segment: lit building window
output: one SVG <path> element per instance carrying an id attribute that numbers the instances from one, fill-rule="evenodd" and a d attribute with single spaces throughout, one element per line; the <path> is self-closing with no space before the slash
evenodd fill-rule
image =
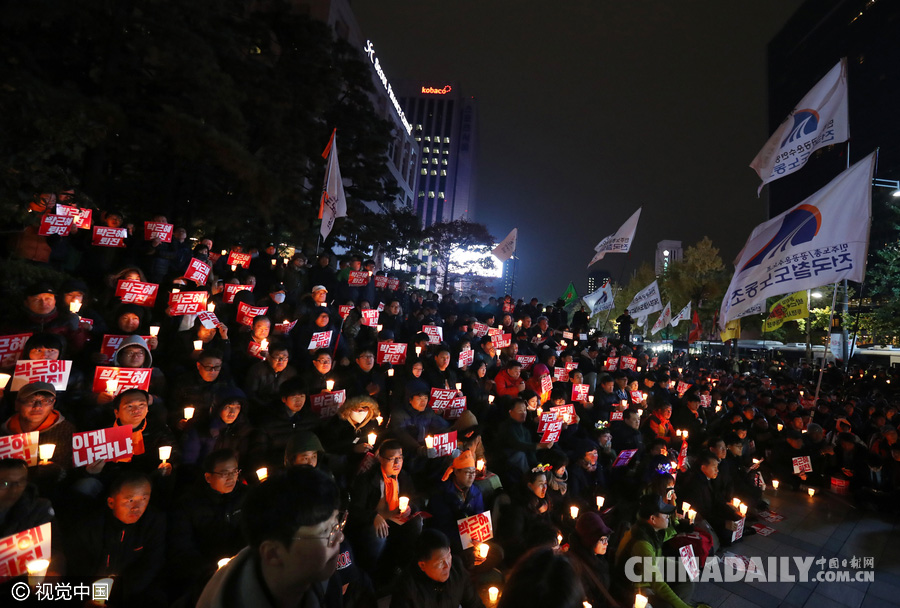
<path id="1" fill-rule="evenodd" d="M 416 130 L 418 131 L 422 131 L 423 129 L 423 125 L 421 124 L 417 124 L 416 126 Z"/>
<path id="2" fill-rule="evenodd" d="M 416 137 L 415 139 L 417 142 L 421 142 L 422 141 L 420 137 Z"/>
<path id="3" fill-rule="evenodd" d="M 438 194 L 439 198 L 444 199 L 445 199 L 445 193 L 443 191 L 439 191 Z"/>
<path id="4" fill-rule="evenodd" d="M 430 148 L 427 146 L 423 148 L 423 153 L 430 153 Z"/>
<path id="5" fill-rule="evenodd" d="M 450 142 L 450 138 L 448 137 L 444 137 L 444 143 L 449 144 Z"/>
<path id="6" fill-rule="evenodd" d="M 448 166 L 448 161 L 447 159 L 443 159 L 442 162 L 442 164 L 446 166 L 447 164 Z"/>
<path id="7" fill-rule="evenodd" d="M 432 171 L 431 169 L 431 174 L 432 176 L 436 176 L 437 175 L 437 171 L 433 169 Z"/>
<path id="8" fill-rule="evenodd" d="M 433 191 L 429 191 L 428 195 L 430 199 L 431 198 L 435 198 L 435 192 Z"/>
<path id="9" fill-rule="evenodd" d="M 430 142 L 431 140 L 431 136 L 425 136 L 424 140 Z"/>
<path id="10" fill-rule="evenodd" d="M 421 175 L 426 175 L 428 174 L 428 170 L 424 168 L 422 168 L 421 171 Z"/>
<path id="11" fill-rule="evenodd" d="M 418 196 L 419 198 L 423 198 L 425 196 L 425 192 L 423 191 L 419 191 Z"/>
<path id="12" fill-rule="evenodd" d="M 440 175 L 442 176 L 446 176 L 447 174 L 446 170 L 441 170 L 441 171 Z"/>
<path id="13" fill-rule="evenodd" d="M 438 165 L 438 159 L 436 158 L 432 158 L 432 164 Z"/>
<path id="14" fill-rule="evenodd" d="M 427 158 L 423 158 L 422 163 L 423 165 L 427 165 L 429 162 Z"/>

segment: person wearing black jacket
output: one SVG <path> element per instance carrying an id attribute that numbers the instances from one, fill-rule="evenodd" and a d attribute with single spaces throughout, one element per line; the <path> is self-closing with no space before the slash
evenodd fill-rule
<path id="1" fill-rule="evenodd" d="M 390 608 L 485 608 L 476 591 L 460 559 L 452 555 L 448 538 L 441 531 L 428 529 L 421 534 L 416 544 L 413 561 L 407 568 L 393 591 L 390 604 Z"/>
<path id="2" fill-rule="evenodd" d="M 281 404 L 269 409 L 255 428 L 255 432 L 251 436 L 251 440 L 249 461 L 254 470 L 260 467 L 267 467 L 270 471 L 283 466 L 285 448 L 292 435 L 300 431 L 317 431 L 321 421 L 306 401 L 306 389 L 301 380 L 294 378 L 285 383 L 280 387 Z"/>
<path id="3" fill-rule="evenodd" d="M 68 575 L 93 580 L 111 576 L 115 577 L 110 600 L 111 605 L 135 607 L 153 607 L 167 605 L 165 594 L 156 580 L 164 565 L 165 553 L 166 519 L 163 515 L 148 506 L 151 492 L 151 482 L 142 472 L 129 471 L 112 482 L 107 500 L 108 509 L 91 513 L 76 526 L 71 527 L 67 547 Z"/>

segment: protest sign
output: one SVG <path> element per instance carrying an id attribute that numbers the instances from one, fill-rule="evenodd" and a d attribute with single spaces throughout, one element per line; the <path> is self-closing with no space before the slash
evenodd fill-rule
<path id="1" fill-rule="evenodd" d="M 147 283 L 138 281 L 120 280 L 117 285 L 115 295 L 124 303 L 132 303 L 141 306 L 150 307 L 154 306 L 159 288 L 159 284 Z"/>
<path id="2" fill-rule="evenodd" d="M 205 309 L 208 295 L 206 291 L 186 291 L 184 292 L 170 293 L 169 298 L 168 305 L 172 316 L 176 316 L 192 314 L 196 314 Z"/>
<path id="3" fill-rule="evenodd" d="M 346 400 L 346 391 L 343 389 L 337 391 L 320 393 L 311 396 L 311 407 L 313 412 L 317 414 L 320 419 L 326 419 L 335 415 L 341 406 Z"/>
<path id="4" fill-rule="evenodd" d="M 172 240 L 174 226 L 171 224 L 159 222 L 151 222 L 147 221 L 144 225 L 144 236 L 145 240 L 149 240 L 158 239 L 163 242 L 170 243 Z"/>
<path id="5" fill-rule="evenodd" d="M 27 384 L 38 382 L 45 382 L 53 385 L 57 391 L 65 391 L 72 367 L 72 361 L 64 360 L 18 360 L 16 364 L 10 388 L 14 393 Z"/>
<path id="6" fill-rule="evenodd" d="M 38 465 L 39 449 L 39 432 L 37 431 L 8 435 L 0 437 L 0 460 L 7 459 L 20 459 L 26 461 L 30 467 Z"/>
<path id="7" fill-rule="evenodd" d="M 461 519 L 457 521 L 461 541 L 463 550 L 476 545 L 484 542 L 493 538 L 492 523 L 490 510 L 485 512 Z"/>
<path id="8" fill-rule="evenodd" d="M 408 345 L 406 343 L 384 342 L 378 342 L 377 364 L 384 364 L 401 365 L 405 364 Z"/>
<path id="9" fill-rule="evenodd" d="M 92 392 L 97 393 L 109 392 L 116 395 L 125 390 L 135 388 L 148 392 L 153 368 L 129 368 L 98 366 L 95 371 L 92 388 Z M 116 386 L 113 391 L 107 390 L 112 386 Z"/>
<path id="10" fill-rule="evenodd" d="M 51 523 L 46 523 L 39 526 L 28 529 L 0 539 L 0 581 L 5 581 L 13 577 L 24 576 L 28 574 L 27 569 L 28 562 L 40 559 L 51 560 Z M 12 597 L 17 597 L 14 593 Z"/>
<path id="11" fill-rule="evenodd" d="M 10 335 L 0 336 L 0 368 L 10 367 L 14 365 L 21 355 L 27 340 L 31 337 L 32 333 L 23 333 Z"/>
<path id="12" fill-rule="evenodd" d="M 132 425 L 124 425 L 98 430 L 72 434 L 73 462 L 75 467 L 86 466 L 98 460 L 114 461 L 126 458 L 133 453 L 132 436 Z"/>

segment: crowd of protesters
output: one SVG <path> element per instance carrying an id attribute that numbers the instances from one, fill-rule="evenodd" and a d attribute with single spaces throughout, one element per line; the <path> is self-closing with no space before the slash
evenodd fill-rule
<path id="1" fill-rule="evenodd" d="M 113 576 L 111 606 L 374 606 L 381 596 L 397 607 L 483 606 L 491 586 L 502 590 L 499 606 L 631 606 L 638 591 L 651 595 L 652 606 L 693 606 L 690 583 L 632 583 L 624 572 L 627 557 L 673 555 L 687 543 L 702 561 L 730 543 L 743 516 L 733 499 L 741 499 L 750 523 L 768 508 L 762 492 L 777 480 L 782 491 L 832 490 L 866 508 L 897 512 L 900 471 L 897 406 L 885 371 L 828 368 L 818 402 L 812 398 L 817 377 L 809 367 L 765 361 L 743 371 L 738 363 L 673 352 L 655 353 L 589 329 L 586 310 L 505 297 L 485 302 L 410 290 L 401 282 L 385 283 L 373 260 L 279 254 L 275 247 L 187 240 L 187 231 L 175 225 L 170 243 L 131 228 L 121 247 L 98 247 L 85 228 L 60 238 L 24 232 L 10 249 L 37 266 L 61 269 L 69 279 L 30 284 L 23 293 L 5 293 L 19 313 L 3 320 L 0 336 L 28 336 L 19 359 L 72 361 L 65 389 L 38 380 L 12 390 L 11 377 L 0 400 L 3 436 L 38 431 L 41 444 L 55 444 L 53 458 L 34 466 L 15 458 L 0 459 L 0 538 L 50 522 L 54 528 L 50 574 L 84 581 Z M 130 426 L 132 452 L 125 457 L 82 464 L 73 460 L 73 433 Z M 147 388 L 96 389 L 97 366 L 151 370 Z M 216 320 L 210 328 L 195 314 L 172 314 L 170 293 L 205 291 Z M 159 285 L 155 303 L 143 307 L 115 295 L 121 280 Z M 483 543 L 466 543 L 458 522 L 489 511 L 493 537 Z M 213 268 L 200 284 L 184 276 L 193 258 Z M 96 212 L 93 222 L 124 227 L 122 214 Z M 250 253 L 246 267 L 228 264 L 228 252 Z M 445 453 L 434 440 L 454 433 L 456 444 Z M 449 408 L 435 389 L 453 394 Z M 383 344 L 407 345 L 403 355 Z M 2 371 L 14 376 L 14 360 Z M 241 314 L 242 304 L 260 314 Z M 389 350 L 395 363 L 380 362 Z"/>

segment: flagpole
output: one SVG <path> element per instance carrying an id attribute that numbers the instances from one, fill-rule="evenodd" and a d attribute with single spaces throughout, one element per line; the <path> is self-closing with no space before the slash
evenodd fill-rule
<path id="1" fill-rule="evenodd" d="M 512 255 L 513 261 L 512 277 L 510 289 L 510 294 L 515 300 L 515 282 L 517 270 L 517 255 L 516 257 L 517 249 L 518 235 L 516 235 L 516 247 L 515 247 Z"/>
<path id="2" fill-rule="evenodd" d="M 621 268 L 619 277 L 616 284 L 616 288 L 613 294 L 613 304 L 616 295 L 620 289 L 622 277 L 628 260 L 630 259 L 630 250 L 623 263 Z M 614 306 L 608 310 L 606 317 L 603 322 L 604 328 L 608 321 L 612 310 L 613 310 Z"/>
<path id="3" fill-rule="evenodd" d="M 814 406 L 817 404 L 824 372 L 824 370 L 831 344 L 830 334 L 829 332 L 828 339 L 823 356 L 823 360 L 820 369 L 819 377 L 817 382 L 814 400 Z M 834 284 L 833 298 L 829 322 L 829 331 L 833 322 L 835 305 L 840 281 L 836 281 Z M 813 354 L 813 362 L 815 358 Z"/>

